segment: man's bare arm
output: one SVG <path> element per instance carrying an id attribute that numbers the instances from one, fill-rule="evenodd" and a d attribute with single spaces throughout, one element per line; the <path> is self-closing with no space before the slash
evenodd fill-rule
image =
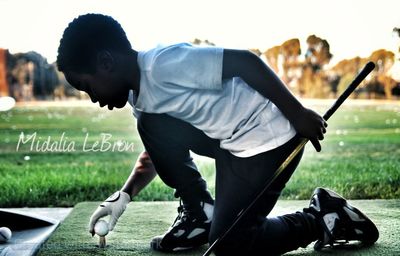
<path id="1" fill-rule="evenodd" d="M 125 192 L 130 195 L 131 198 L 133 198 L 157 176 L 156 171 L 152 162 L 147 152 L 145 151 L 140 154 L 134 167 L 131 173 L 121 190 L 121 191 Z"/>
<path id="2" fill-rule="evenodd" d="M 222 79 L 237 77 L 243 79 L 246 83 L 265 97 L 271 100 L 281 111 L 292 124 L 299 134 L 309 139 L 313 144 L 317 151 L 320 151 L 321 147 L 318 140 L 323 138 L 323 134 L 327 125 L 323 118 L 313 111 L 303 107 L 301 103 L 294 97 L 284 84 L 277 76 L 259 57 L 248 51 L 244 50 L 236 50 L 224 49 L 223 62 Z"/>

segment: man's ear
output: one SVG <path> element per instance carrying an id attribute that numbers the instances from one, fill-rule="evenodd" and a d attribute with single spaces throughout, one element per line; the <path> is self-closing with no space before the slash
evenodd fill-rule
<path id="1" fill-rule="evenodd" d="M 113 56 L 109 51 L 103 50 L 99 52 L 98 52 L 97 56 L 96 65 L 98 70 L 108 71 L 112 71 L 114 67 L 115 63 L 114 57 Z"/>

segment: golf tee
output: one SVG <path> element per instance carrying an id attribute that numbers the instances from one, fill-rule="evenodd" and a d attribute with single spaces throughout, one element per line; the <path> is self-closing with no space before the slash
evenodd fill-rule
<path id="1" fill-rule="evenodd" d="M 99 248 L 105 248 L 106 246 L 106 240 L 105 236 L 99 236 Z"/>

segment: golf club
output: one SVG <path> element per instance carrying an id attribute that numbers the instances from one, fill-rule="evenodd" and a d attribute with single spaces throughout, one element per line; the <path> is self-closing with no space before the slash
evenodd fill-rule
<path id="1" fill-rule="evenodd" d="M 302 149 L 309 140 L 303 137 L 300 142 L 296 148 L 292 152 L 284 161 L 271 177 L 266 182 L 263 189 L 250 204 L 239 212 L 235 220 L 231 226 L 218 238 L 212 243 L 208 249 L 202 256 L 209 256 L 213 250 L 230 232 L 240 221 L 246 213 L 250 210 L 269 188 L 272 183 L 276 180 L 290 163 L 297 155 Z M 350 84 L 347 88 L 327 111 L 322 117 L 327 121 L 335 112 L 356 88 L 366 77 L 375 67 L 375 63 L 369 61 L 361 71 Z"/>

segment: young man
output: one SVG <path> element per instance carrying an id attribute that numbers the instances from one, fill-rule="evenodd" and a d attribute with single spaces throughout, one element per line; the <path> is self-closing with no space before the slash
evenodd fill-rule
<path id="1" fill-rule="evenodd" d="M 92 100 L 110 109 L 123 107 L 128 100 L 134 108 L 138 129 L 146 151 L 141 154 L 133 171 L 122 189 L 103 202 L 91 217 L 89 230 L 92 234 L 94 225 L 100 217 L 111 215 L 110 226 L 112 230 L 130 200 L 158 174 L 165 183 L 176 190 L 175 196 L 181 198 L 182 204 L 178 209 L 179 214 L 172 226 L 162 235 L 154 238 L 151 242 L 152 249 L 163 251 L 176 251 L 196 247 L 216 240 L 233 222 L 239 211 L 249 205 L 266 181 L 296 146 L 300 137 L 308 137 L 318 152 L 327 125 L 323 118 L 311 110 L 303 107 L 278 78 L 259 58 L 248 51 L 225 49 L 214 47 L 195 47 L 189 44 L 179 44 L 162 47 L 143 52 L 133 50 L 120 24 L 108 16 L 97 14 L 86 14 L 72 21 L 66 29 L 60 42 L 57 63 L 69 83 L 79 90 L 87 92 Z M 371 244 L 377 240 L 378 232 L 373 223 L 357 209 L 349 205 L 343 198 L 331 191 L 320 188 L 316 189 L 308 208 L 298 212 L 274 218 L 266 218 L 301 158 L 301 153 L 287 168 L 285 174 L 279 177 L 259 202 L 236 228 L 216 248 L 216 255 L 275 255 L 303 247 L 316 240 L 315 249 L 320 249 L 339 240 L 356 240 Z M 212 198 L 188 151 L 216 159 L 216 201 Z"/>

